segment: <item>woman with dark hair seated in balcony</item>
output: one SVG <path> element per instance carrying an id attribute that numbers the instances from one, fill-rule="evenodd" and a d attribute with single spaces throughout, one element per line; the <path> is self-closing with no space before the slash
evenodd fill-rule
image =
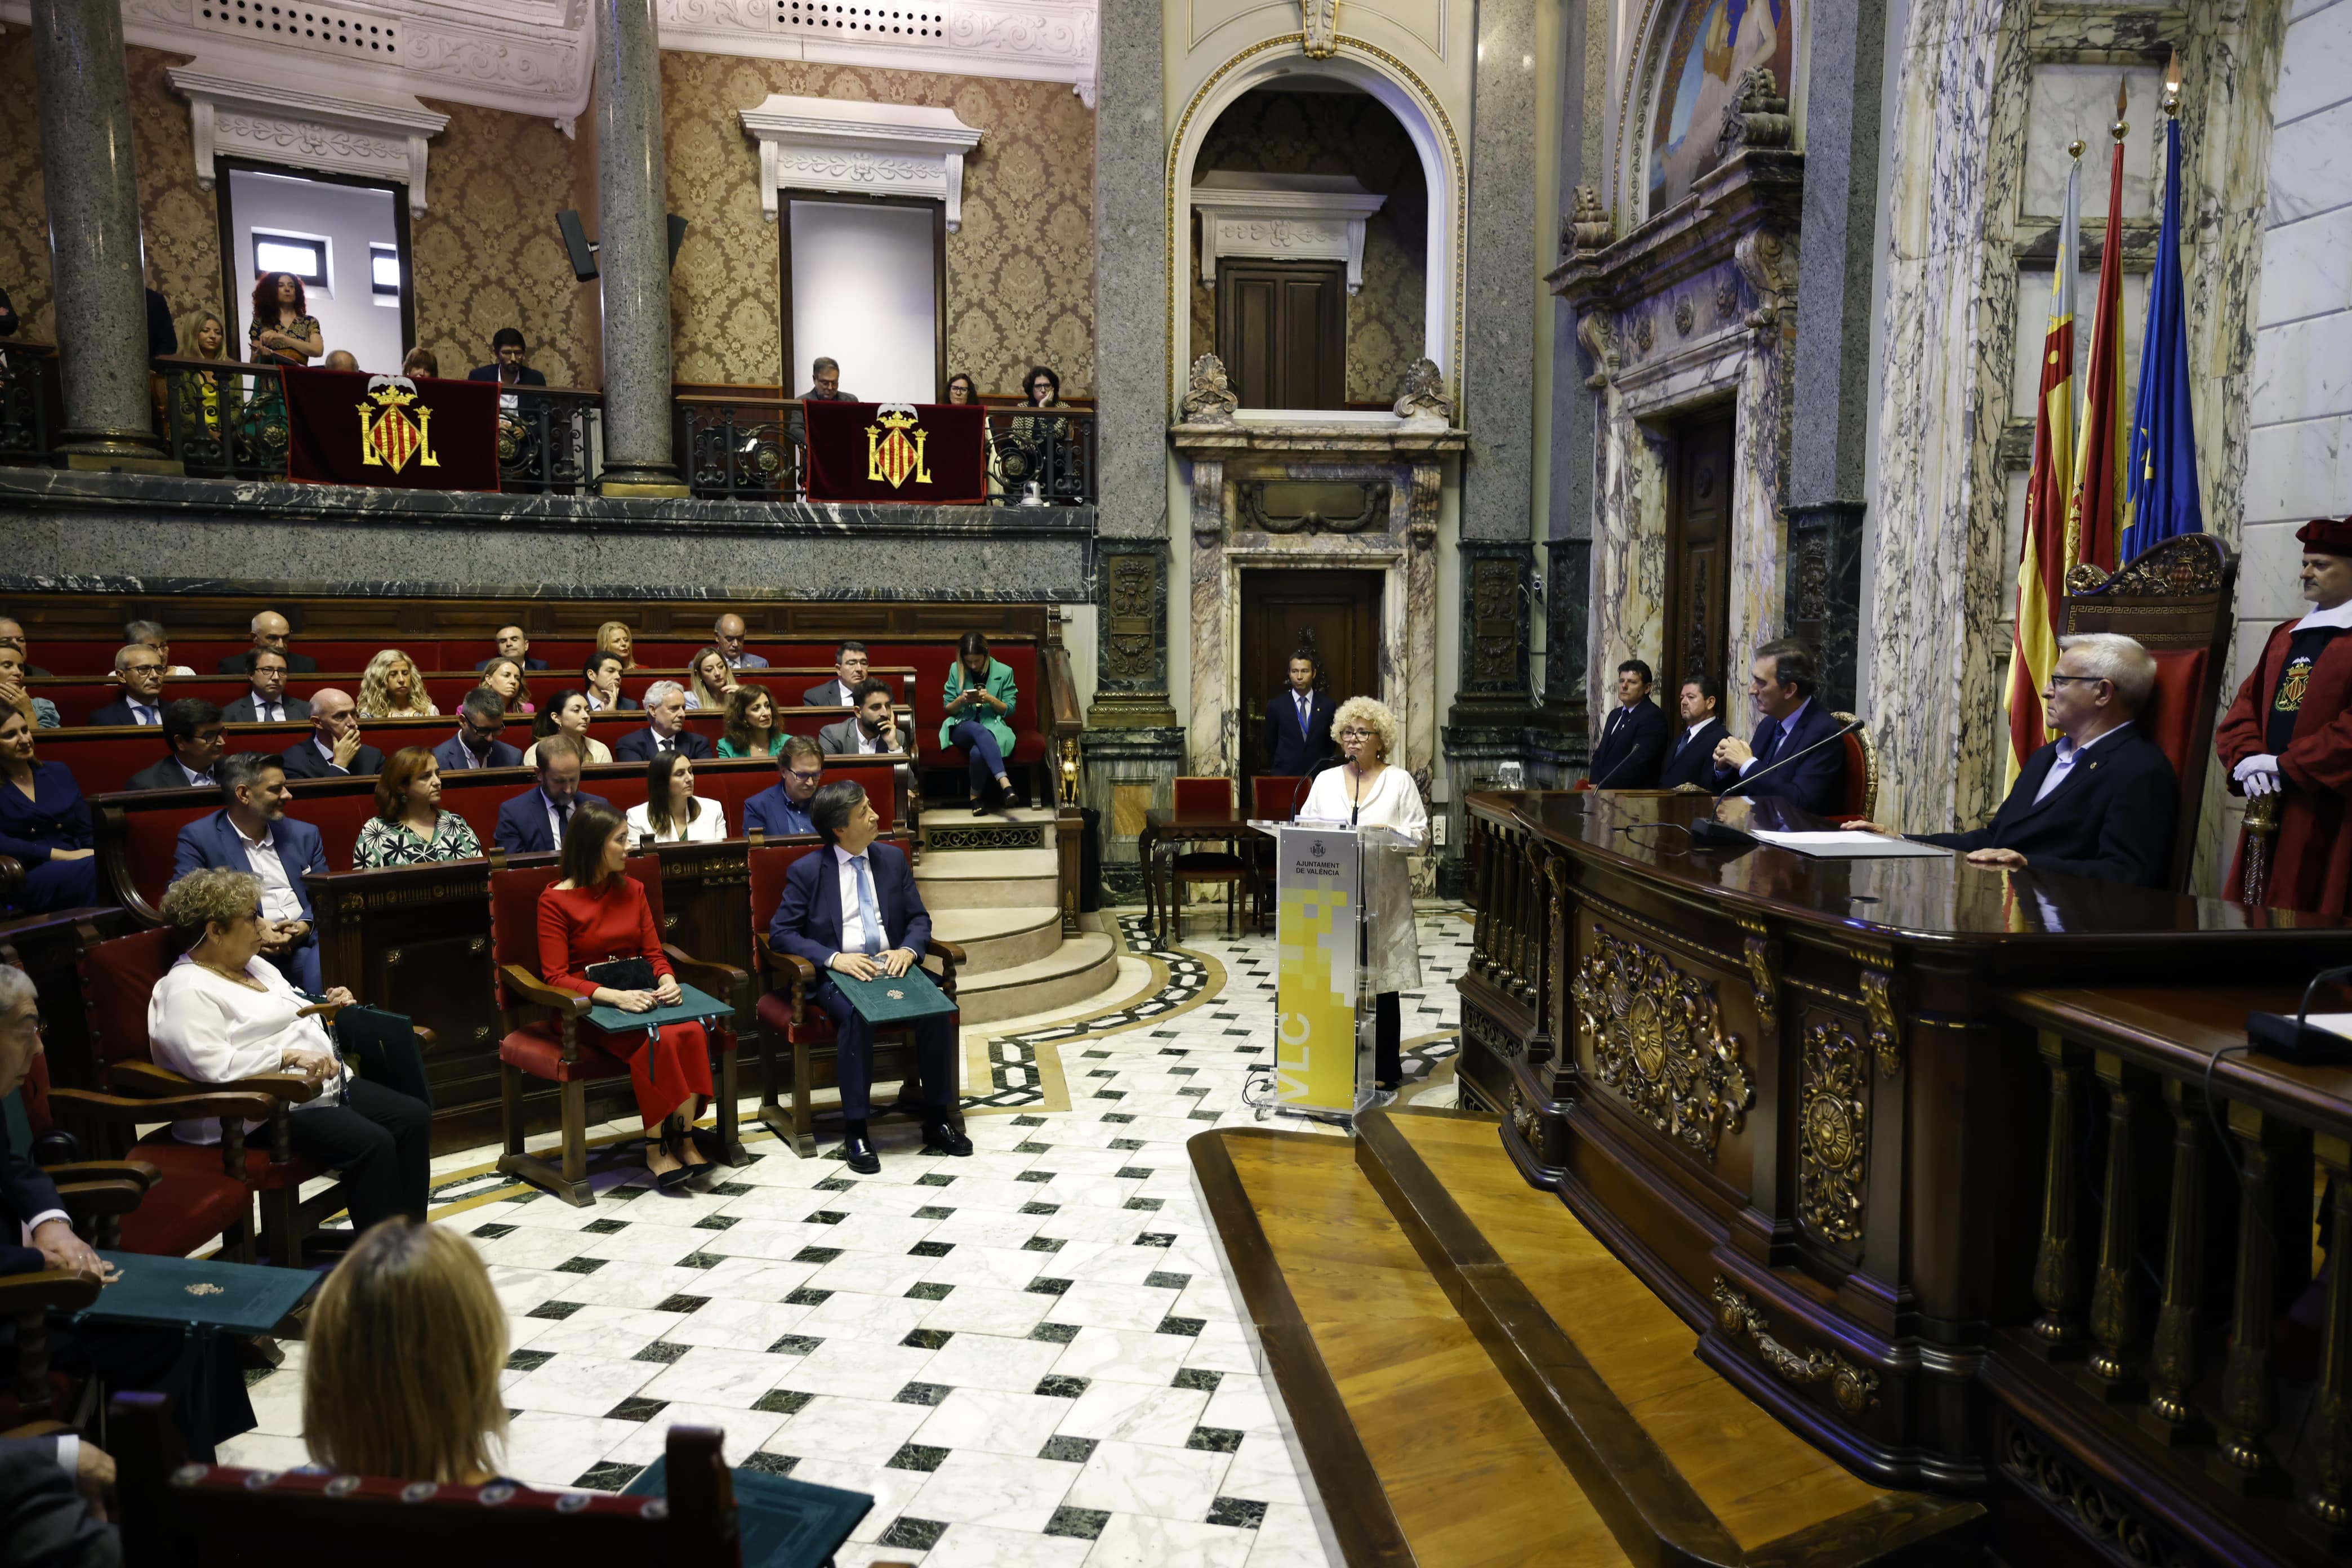
<path id="1" fill-rule="evenodd" d="M 95 905 L 99 902 L 92 816 L 72 773 L 63 763 L 37 762 L 33 725 L 22 712 L 0 710 L 0 852 L 23 865 L 26 878 L 11 900 L 23 911 L 36 913 Z"/>
<path id="2" fill-rule="evenodd" d="M 411 746 L 400 749 L 390 758 L 378 777 L 374 792 L 378 814 L 362 826 L 354 848 L 353 869 L 366 869 L 479 858 L 481 852 L 476 833 L 462 816 L 441 809 L 442 786 L 436 759 L 429 749 Z"/>
<path id="3" fill-rule="evenodd" d="M 1023 385 L 1026 397 L 1023 413 L 1012 419 L 1003 437 L 996 444 L 999 469 L 1008 493 L 1022 493 L 1032 482 L 1040 485 L 1042 499 L 1049 501 L 1076 500 L 1076 480 L 1070 455 L 1071 426 L 1068 418 L 1037 415 L 1027 410 L 1062 407 L 1057 372 L 1039 364 L 1030 369 Z"/>
<path id="4" fill-rule="evenodd" d="M 979 402 L 976 384 L 971 376 L 964 373 L 955 373 L 949 377 L 945 386 L 945 402 L 950 405 L 971 405 Z"/>
<path id="5" fill-rule="evenodd" d="M 537 766 L 538 741 L 559 731 L 569 734 L 585 749 L 587 762 L 592 764 L 609 764 L 614 758 L 608 746 L 588 734 L 590 710 L 588 696 L 574 688 L 557 690 L 533 717 L 534 743 L 524 752 L 523 766 Z"/>
<path id="6" fill-rule="evenodd" d="M 773 757 L 790 736 L 777 722 L 773 698 L 764 688 L 741 683 L 730 694 L 718 753 L 720 757 Z"/>
<path id="7" fill-rule="evenodd" d="M 944 691 L 945 715 L 939 736 L 941 747 L 961 747 L 967 754 L 975 816 L 1002 808 L 1016 808 L 1024 804 L 1013 789 L 1003 756 L 1014 746 L 1014 736 L 1008 721 L 1018 699 L 1013 670 L 992 658 L 985 636 L 974 630 L 960 638 L 957 662 L 950 667 Z"/>

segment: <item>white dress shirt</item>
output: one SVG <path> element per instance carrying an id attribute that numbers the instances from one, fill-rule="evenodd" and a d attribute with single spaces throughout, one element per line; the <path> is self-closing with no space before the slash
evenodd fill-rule
<path id="1" fill-rule="evenodd" d="M 265 918 L 274 921 L 299 921 L 306 918 L 277 849 L 273 831 L 266 828 L 262 839 L 248 838 L 231 816 L 230 825 L 243 842 L 251 869 L 262 884 L 261 910 Z"/>
<path id="2" fill-rule="evenodd" d="M 152 991 L 147 1021 L 153 1055 L 160 1065 L 202 1082 L 219 1083 L 279 1071 L 287 1049 L 320 1052 L 341 1063 L 333 1042 L 316 1016 L 297 1016 L 307 1002 L 272 964 L 257 956 L 245 972 L 265 988 L 256 992 L 183 955 Z M 220 1142 L 219 1123 L 213 1118 L 175 1122 L 174 1134 L 182 1142 L 211 1144 Z M 323 1084 L 316 1099 L 294 1106 L 294 1112 L 340 1103 L 343 1077 L 340 1072 Z"/>
<path id="3" fill-rule="evenodd" d="M 836 862 L 843 916 L 839 952 L 864 953 L 866 934 L 859 901 L 856 858 L 837 845 L 833 847 Z M 878 879 L 874 876 L 870 848 L 866 858 L 868 882 L 873 889 L 877 917 L 880 913 Z M 887 928 L 877 938 L 886 952 L 890 947 Z"/>
<path id="4" fill-rule="evenodd" d="M 2352 628 L 2352 600 L 2347 600 L 2332 608 L 2313 610 L 2296 622 L 2292 630 L 2331 628 L 2344 629 Z"/>
<path id="5" fill-rule="evenodd" d="M 266 698 L 257 689 L 248 692 L 255 710 L 256 721 L 273 722 L 285 721 L 284 700 L 282 696 L 276 699 Z"/>
<path id="6" fill-rule="evenodd" d="M 2063 737 L 2056 742 L 2056 756 L 2034 798 L 2037 805 L 2049 796 L 2069 775 L 2083 754 L 2112 736 L 2130 727 L 2128 721 L 2078 746 L 2070 739 Z"/>
<path id="7" fill-rule="evenodd" d="M 142 726 L 159 726 L 161 721 L 160 708 L 134 696 L 126 698 L 134 723 Z"/>
<path id="8" fill-rule="evenodd" d="M 657 843 L 703 843 L 722 840 L 728 837 L 723 805 L 716 800 L 697 796 L 696 801 L 698 810 L 692 821 L 680 826 L 675 823 L 669 831 L 656 834 L 651 823 L 648 805 L 629 806 L 626 815 L 628 829 L 633 844 L 652 835 Z"/>
<path id="9" fill-rule="evenodd" d="M 862 721 L 855 723 L 858 754 L 887 754 L 894 749 L 884 737 L 868 734 Z"/>

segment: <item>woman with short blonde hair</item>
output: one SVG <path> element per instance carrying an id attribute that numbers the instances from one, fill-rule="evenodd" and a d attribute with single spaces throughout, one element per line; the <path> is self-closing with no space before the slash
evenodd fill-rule
<path id="1" fill-rule="evenodd" d="M 437 711 L 413 659 L 399 648 L 384 648 L 373 658 L 363 672 L 357 704 L 358 716 L 364 721 L 391 718 L 436 716 Z"/>
<path id="2" fill-rule="evenodd" d="M 475 1247 L 451 1231 L 413 1219 L 391 1219 L 372 1227 L 353 1245 L 320 1290 L 306 1332 L 302 1418 L 305 1443 L 314 1461 L 339 1473 L 463 1485 L 480 1485 L 498 1477 L 509 1422 L 499 1383 L 508 1356 L 508 1321 Z"/>
<path id="3" fill-rule="evenodd" d="M 597 629 L 595 644 L 597 651 L 611 651 L 620 658 L 625 671 L 634 670 L 638 667 L 633 656 L 634 636 L 632 629 L 625 623 L 615 620 L 601 624 Z"/>

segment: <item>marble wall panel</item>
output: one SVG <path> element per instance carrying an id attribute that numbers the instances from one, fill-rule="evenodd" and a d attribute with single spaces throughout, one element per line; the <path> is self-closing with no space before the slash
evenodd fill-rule
<path id="1" fill-rule="evenodd" d="M 2306 320 L 2340 310 L 2352 297 L 2352 206 L 2339 206 L 2336 210 L 2269 230 L 2263 240 L 2263 257 L 2256 325 L 2265 327 Z"/>
<path id="2" fill-rule="evenodd" d="M 2352 102 L 2341 103 L 2277 127 L 2273 134 L 2272 166 L 2269 171 L 2270 221 L 2276 225 L 2324 213 L 2342 204 L 2347 181 L 2352 181 Z"/>
<path id="3" fill-rule="evenodd" d="M 2086 144 L 2082 162 L 2081 219 L 2085 226 L 2105 223 L 2109 187 L 2116 89 L 2119 77 L 2127 83 L 2130 96 L 2126 116 L 2123 211 L 2126 223 L 2156 219 L 2164 131 L 2158 100 L 2162 73 L 2147 68 L 2052 63 L 2036 65 L 2032 73 L 2023 177 L 2018 209 L 2021 217 L 2055 221 L 2061 213 L 2070 159 L 2067 143 L 2079 139 Z"/>

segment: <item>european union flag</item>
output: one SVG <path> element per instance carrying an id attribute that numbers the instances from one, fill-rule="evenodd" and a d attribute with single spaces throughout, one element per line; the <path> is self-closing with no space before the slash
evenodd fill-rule
<path id="1" fill-rule="evenodd" d="M 2163 216 L 2142 342 L 2141 370 L 2126 459 L 2126 515 L 2117 553 L 2125 561 L 2177 534 L 2202 531 L 2201 506 L 2198 489 L 2184 298 L 2180 268 L 2180 139 L 2178 121 L 2168 118 Z"/>

